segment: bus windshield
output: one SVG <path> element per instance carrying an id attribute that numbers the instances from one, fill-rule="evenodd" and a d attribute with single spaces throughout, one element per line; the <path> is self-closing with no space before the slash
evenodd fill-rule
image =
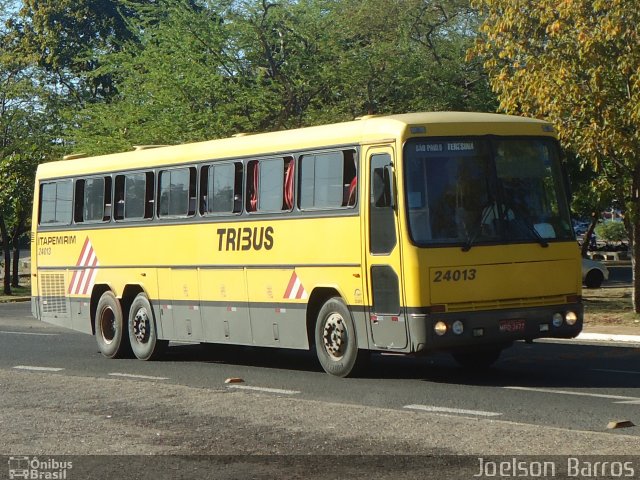
<path id="1" fill-rule="evenodd" d="M 532 137 L 477 137 L 461 138 L 410 139 L 404 146 L 404 165 L 409 227 L 412 240 L 418 246 L 443 245 L 460 245 L 467 249 L 476 244 L 538 242 L 545 246 L 551 241 L 574 239 L 563 183 L 557 145 L 552 139 Z"/>

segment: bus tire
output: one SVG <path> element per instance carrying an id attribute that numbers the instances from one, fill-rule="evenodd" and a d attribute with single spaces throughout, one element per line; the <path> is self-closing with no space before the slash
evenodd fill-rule
<path id="1" fill-rule="evenodd" d="M 454 360 L 462 367 L 469 370 L 473 370 L 477 371 L 486 369 L 490 367 L 497 361 L 500 356 L 502 351 L 502 347 L 495 347 L 481 350 L 465 352 L 456 352 L 452 353 Z"/>
<path id="2" fill-rule="evenodd" d="M 141 360 L 152 360 L 156 359 L 163 354 L 168 344 L 168 340 L 159 340 L 157 336 L 157 331 L 155 319 L 152 307 L 145 293 L 139 293 L 134 299 L 129 310 L 128 331 L 131 348 L 135 356 Z"/>
<path id="3" fill-rule="evenodd" d="M 333 297 L 324 303 L 317 316 L 315 332 L 315 350 L 320 363 L 324 370 L 329 374 L 340 377 L 352 376 L 358 374 L 365 366 L 369 357 L 369 352 L 365 350 L 358 350 L 356 332 L 352 317 L 344 301 L 339 297 Z"/>
<path id="4" fill-rule="evenodd" d="M 94 321 L 96 340 L 100 351 L 106 358 L 120 358 L 128 356 L 130 352 L 127 327 L 123 317 L 122 307 L 119 301 L 113 293 L 108 290 L 101 295 L 97 306 Z"/>

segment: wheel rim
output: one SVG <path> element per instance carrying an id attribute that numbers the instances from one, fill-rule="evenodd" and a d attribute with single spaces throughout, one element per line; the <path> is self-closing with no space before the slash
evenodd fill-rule
<path id="1" fill-rule="evenodd" d="M 103 339 L 106 344 L 111 344 L 115 338 L 117 329 L 116 322 L 116 318 L 115 314 L 111 308 L 107 307 L 102 310 L 100 317 L 100 325 L 101 335 Z"/>
<path id="2" fill-rule="evenodd" d="M 344 318 L 338 313 L 333 312 L 329 315 L 324 322 L 323 335 L 323 343 L 325 350 L 333 360 L 339 360 L 344 356 L 348 342 L 348 333 L 345 324 Z"/>
<path id="3" fill-rule="evenodd" d="M 142 307 L 137 310 L 134 317 L 133 322 L 133 333 L 136 340 L 140 343 L 145 343 L 149 340 L 150 327 L 149 316 L 146 308 Z"/>

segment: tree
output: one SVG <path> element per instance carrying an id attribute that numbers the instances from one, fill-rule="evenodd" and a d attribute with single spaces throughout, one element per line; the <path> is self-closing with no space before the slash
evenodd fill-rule
<path id="1" fill-rule="evenodd" d="M 464 54 L 473 41 L 477 18 L 466 1 L 390 0 L 304 0 L 258 1 L 160 0 L 154 4 L 139 2 L 129 24 L 132 40 L 100 59 L 101 71 L 115 80 L 117 94 L 107 102 L 89 104 L 75 113 L 71 138 L 79 152 L 97 153 L 128 149 L 134 144 L 168 144 L 227 136 L 240 132 L 270 131 L 352 119 L 363 114 L 446 109 L 465 110 L 494 109 L 495 103 L 479 61 L 469 64 L 464 61 Z"/>
<path id="2" fill-rule="evenodd" d="M 13 284 L 18 285 L 17 269 L 19 257 L 19 239 L 28 230 L 31 211 L 33 184 L 37 164 L 44 159 L 54 146 L 52 140 L 56 136 L 55 121 L 48 107 L 49 92 L 38 83 L 37 70 L 32 67 L 16 52 L 17 41 L 0 20 L 0 234 L 5 264 L 3 291 L 7 294 L 11 294 L 11 250 L 14 250 L 13 261 L 14 269 Z"/>
<path id="3" fill-rule="evenodd" d="M 634 254 L 634 310 L 640 313 L 640 264 L 636 260 L 640 254 L 640 38 L 637 26 L 640 21 L 640 0 L 542 0 L 535 2 L 520 0 L 476 0 L 474 4 L 482 9 L 486 17 L 481 29 L 482 37 L 470 54 L 480 56 L 491 78 L 492 87 L 499 97 L 501 109 L 508 112 L 546 118 L 554 123 L 564 146 L 574 151 L 582 161 L 589 162 L 605 182 L 610 178 L 620 179 L 622 194 L 630 221 L 628 226 Z"/>
<path id="4" fill-rule="evenodd" d="M 596 232 L 600 238 L 606 241 L 611 242 L 624 242 L 627 238 L 627 234 L 626 230 L 624 226 L 621 222 L 610 221 L 599 224 L 596 228 Z"/>
<path id="5" fill-rule="evenodd" d="M 131 39 L 126 18 L 134 13 L 125 2 L 117 0 L 85 0 L 81 2 L 74 0 L 23 0 L 22 7 L 17 14 L 9 19 L 7 23 L 11 39 L 15 44 L 17 53 L 47 73 L 50 86 L 58 88 L 61 93 L 77 105 L 110 97 L 116 93 L 113 77 L 100 71 L 100 60 L 104 53 L 118 51 L 122 42 Z"/>
<path id="6" fill-rule="evenodd" d="M 37 166 L 41 158 L 42 152 L 33 151 L 15 154 L 0 160 L 0 184 L 3 188 L 0 192 L 0 209 L 4 212 L 0 217 L 0 229 L 2 233 L 4 248 L 13 250 L 12 262 L 11 287 L 19 287 L 19 251 L 21 237 L 29 231 L 32 211 L 33 188 Z M 5 271 L 5 279 L 9 274 L 8 267 Z M 4 259 L 8 262 L 7 252 Z"/>

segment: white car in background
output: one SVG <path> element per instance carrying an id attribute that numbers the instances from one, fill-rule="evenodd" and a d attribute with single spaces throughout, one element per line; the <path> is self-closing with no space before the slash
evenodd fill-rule
<path id="1" fill-rule="evenodd" d="M 588 288 L 599 288 L 604 281 L 608 280 L 609 276 L 609 271 L 603 263 L 590 259 L 584 258 L 582 260 L 582 283 Z"/>

